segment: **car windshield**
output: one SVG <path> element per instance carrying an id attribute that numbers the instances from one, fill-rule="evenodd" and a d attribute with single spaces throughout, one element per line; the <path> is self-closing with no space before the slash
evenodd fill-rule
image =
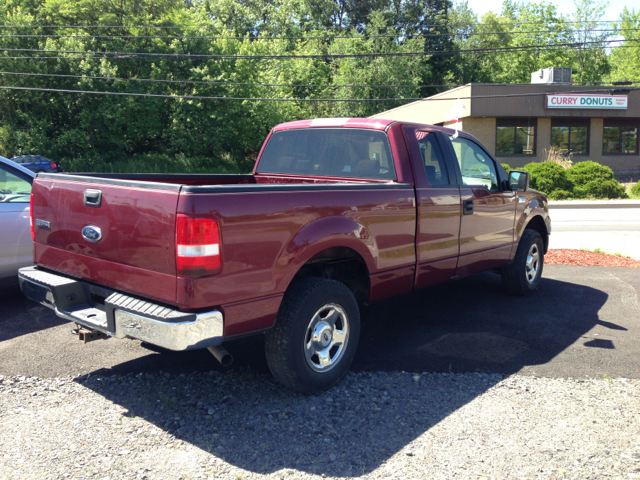
<path id="1" fill-rule="evenodd" d="M 374 130 L 341 128 L 337 129 L 327 128 L 295 129 L 275 132 L 271 137 L 263 152 L 257 169 L 257 173 L 269 173 L 337 177 L 362 178 L 395 180 L 396 176 L 387 136 L 384 132 Z"/>

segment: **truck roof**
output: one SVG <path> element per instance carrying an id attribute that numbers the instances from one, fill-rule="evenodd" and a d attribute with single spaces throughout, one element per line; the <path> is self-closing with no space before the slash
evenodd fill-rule
<path id="1" fill-rule="evenodd" d="M 317 119 L 293 121 L 277 125 L 273 130 L 278 131 L 291 129 L 306 128 L 339 127 L 358 128 L 362 128 L 380 130 L 384 130 L 390 125 L 397 122 L 395 120 L 360 118 L 317 118 Z"/>
<path id="2" fill-rule="evenodd" d="M 401 124 L 420 128 L 427 127 L 447 133 L 452 134 L 455 130 L 450 128 L 412 122 L 399 122 L 395 120 L 372 118 L 315 118 L 317 119 L 302 120 L 283 123 L 274 127 L 274 131 L 280 131 L 292 129 L 309 128 L 345 127 L 350 128 L 361 128 L 379 130 L 384 131 L 391 125 L 395 123 L 403 123 Z"/>

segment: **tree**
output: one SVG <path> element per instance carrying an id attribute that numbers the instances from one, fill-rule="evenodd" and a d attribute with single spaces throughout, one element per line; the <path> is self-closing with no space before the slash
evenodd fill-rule
<path id="1" fill-rule="evenodd" d="M 611 37 L 610 33 L 604 30 L 598 22 L 605 14 L 609 2 L 602 0 L 575 0 L 576 10 L 572 17 L 573 21 L 572 25 L 574 41 L 578 44 L 574 50 L 575 59 L 573 75 L 573 83 L 589 84 L 602 81 L 603 77 L 610 72 L 610 66 L 606 52 L 607 45 L 605 41 Z"/>
<path id="2" fill-rule="evenodd" d="M 620 48 L 614 49 L 611 55 L 611 63 L 612 67 L 611 80 L 618 81 L 636 80 L 640 79 L 640 11 L 636 12 L 633 8 L 630 12 L 627 7 L 624 7 L 620 19 L 620 34 L 624 39 L 622 46 L 627 48 Z"/>

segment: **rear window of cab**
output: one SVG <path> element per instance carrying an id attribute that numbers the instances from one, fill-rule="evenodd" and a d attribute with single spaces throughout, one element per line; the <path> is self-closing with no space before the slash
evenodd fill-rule
<path id="1" fill-rule="evenodd" d="M 257 173 L 287 174 L 298 175 L 392 180 L 397 179 L 387 136 L 384 132 L 374 130 L 341 128 L 337 129 L 327 128 L 317 128 L 313 129 L 295 129 L 274 132 L 264 150 L 257 168 Z"/>

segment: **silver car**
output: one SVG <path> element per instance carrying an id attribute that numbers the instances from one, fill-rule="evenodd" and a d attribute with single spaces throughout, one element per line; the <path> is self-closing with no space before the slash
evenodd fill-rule
<path id="1" fill-rule="evenodd" d="M 20 267 L 33 265 L 33 244 L 30 229 L 30 197 L 33 179 L 36 175 L 29 170 L 3 157 L 0 157 L 0 288 L 17 283 L 17 274 Z"/>

